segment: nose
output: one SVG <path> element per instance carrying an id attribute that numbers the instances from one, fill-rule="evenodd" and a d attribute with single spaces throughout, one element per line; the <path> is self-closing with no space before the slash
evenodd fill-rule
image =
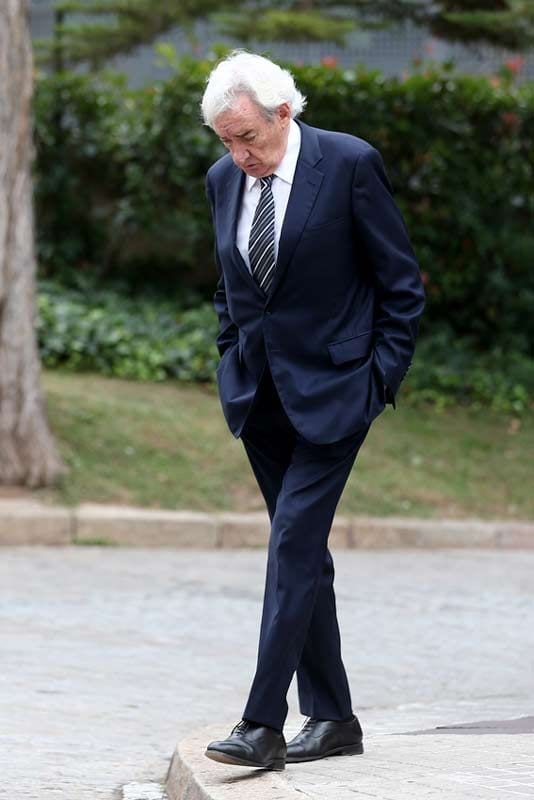
<path id="1" fill-rule="evenodd" d="M 232 156 L 235 162 L 239 164 L 245 163 L 249 157 L 249 152 L 245 145 L 241 143 L 237 144 L 234 144 L 232 148 Z"/>

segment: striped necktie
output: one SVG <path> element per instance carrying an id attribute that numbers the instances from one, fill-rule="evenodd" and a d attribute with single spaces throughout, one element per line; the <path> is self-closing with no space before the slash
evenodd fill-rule
<path id="1" fill-rule="evenodd" d="M 275 266 L 275 212 L 274 199 L 271 186 L 274 175 L 270 175 L 260 178 L 261 190 L 260 198 L 256 208 L 251 228 L 249 240 L 249 257 L 252 275 L 263 290 L 267 294 L 271 285 Z"/>

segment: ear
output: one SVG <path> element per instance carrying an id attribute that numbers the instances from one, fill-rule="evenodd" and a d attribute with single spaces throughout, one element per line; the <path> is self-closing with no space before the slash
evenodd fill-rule
<path id="1" fill-rule="evenodd" d="M 291 110 L 289 105 L 286 101 L 277 107 L 276 112 L 278 119 L 285 124 L 289 124 L 291 117 Z"/>

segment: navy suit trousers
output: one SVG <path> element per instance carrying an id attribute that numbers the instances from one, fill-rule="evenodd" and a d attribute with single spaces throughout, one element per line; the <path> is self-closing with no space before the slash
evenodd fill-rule
<path id="1" fill-rule="evenodd" d="M 241 436 L 251 466 L 266 503 L 271 522 L 257 667 L 242 718 L 282 730 L 288 711 L 286 695 L 296 670 L 300 710 L 305 716 L 340 721 L 352 715 L 350 690 L 342 660 L 334 590 L 334 565 L 327 543 L 336 508 L 360 447 L 370 427 L 330 444 L 313 444 L 303 438 L 293 427 L 282 406 L 267 363 Z"/>

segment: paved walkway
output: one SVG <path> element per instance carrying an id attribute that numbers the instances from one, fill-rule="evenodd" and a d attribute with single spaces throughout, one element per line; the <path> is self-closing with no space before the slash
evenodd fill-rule
<path id="1" fill-rule="evenodd" d="M 364 755 L 329 759 L 302 764 L 288 764 L 285 771 L 277 773 L 264 770 L 226 766 L 209 761 L 204 756 L 205 742 L 216 737 L 218 732 L 215 726 L 199 730 L 180 742 L 173 759 L 167 787 L 169 800 L 248 800 L 252 796 L 257 800 L 350 800 L 372 798 L 383 800 L 512 800 L 534 798 L 534 716 L 507 721 L 491 721 L 466 727 L 440 727 L 417 733 L 373 732 L 375 726 L 368 719 Z M 471 703 L 468 709 L 461 704 L 454 709 L 443 706 L 426 709 L 426 715 L 432 714 L 442 719 L 448 715 L 474 711 L 477 704 Z M 286 733 L 291 735 L 297 728 L 289 724 Z M 412 716 L 422 710 L 413 708 Z"/>
<path id="2" fill-rule="evenodd" d="M 149 788 L 136 790 L 131 785 L 163 782 L 176 743 L 194 730 L 210 724 L 223 736 L 240 717 L 255 665 L 265 561 L 265 551 L 130 550 L 114 548 L 31 548 L 5 548 L 0 550 L 0 797 L 21 800 L 148 799 Z M 526 794 L 502 785 L 523 770 L 533 785 L 534 735 L 459 734 L 392 736 L 452 723 L 510 719 L 534 714 L 534 552 L 517 551 L 398 551 L 372 552 L 339 550 L 334 553 L 338 605 L 344 652 L 355 707 L 368 737 L 366 756 L 290 766 L 285 777 L 300 782 L 295 788 L 313 798 L 344 800 L 357 796 L 396 800 L 490 796 L 500 800 Z M 464 793 L 466 781 L 475 787 L 495 777 L 500 769 L 501 785 L 489 795 Z M 301 723 L 294 684 L 289 695 L 288 737 Z M 476 764 L 465 757 L 477 743 Z"/>

